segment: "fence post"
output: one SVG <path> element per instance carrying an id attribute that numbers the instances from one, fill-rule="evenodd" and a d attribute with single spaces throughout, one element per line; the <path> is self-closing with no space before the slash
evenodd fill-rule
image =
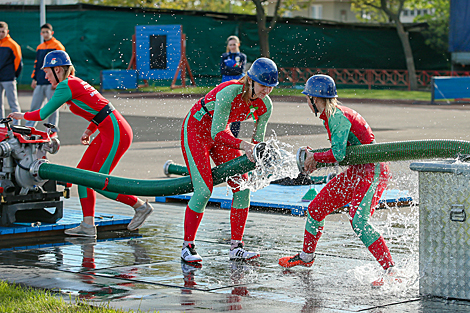
<path id="1" fill-rule="evenodd" d="M 434 81 L 434 77 L 432 77 L 431 80 L 431 104 L 435 104 L 435 90 Z"/>

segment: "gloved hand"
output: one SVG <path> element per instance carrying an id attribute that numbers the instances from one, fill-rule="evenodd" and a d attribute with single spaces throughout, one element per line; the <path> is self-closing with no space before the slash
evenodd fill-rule
<path id="1" fill-rule="evenodd" d="M 236 61 L 232 59 L 228 59 L 224 60 L 225 65 L 229 67 L 234 67 L 236 65 Z"/>

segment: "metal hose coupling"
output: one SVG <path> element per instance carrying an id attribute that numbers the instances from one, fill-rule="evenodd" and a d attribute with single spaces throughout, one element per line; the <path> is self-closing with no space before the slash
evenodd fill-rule
<path id="1" fill-rule="evenodd" d="M 12 149 L 11 145 L 7 142 L 6 141 L 2 141 L 1 143 L 0 141 L 0 157 L 5 158 L 5 157 L 9 157 L 11 155 Z"/>
<path id="2" fill-rule="evenodd" d="M 42 179 L 39 175 L 39 169 L 41 165 L 45 163 L 49 163 L 50 162 L 46 159 L 37 159 L 32 162 L 30 166 L 29 172 L 33 179 L 35 181 L 39 183 L 47 181 L 47 179 Z"/>
<path id="3" fill-rule="evenodd" d="M 282 157 L 281 151 L 280 151 L 279 147 L 273 146 L 263 142 L 256 144 L 254 148 L 253 149 L 253 156 L 255 160 L 256 164 L 260 164 L 264 166 L 265 167 L 269 167 L 277 161 L 281 159 Z"/>
<path id="4" fill-rule="evenodd" d="M 171 160 L 167 160 L 164 164 L 163 169 L 164 173 L 168 178 L 171 174 L 169 170 L 170 166 L 171 165 L 175 163 Z"/>
<path id="5" fill-rule="evenodd" d="M 303 146 L 299 148 L 296 154 L 296 161 L 298 168 L 301 173 L 305 173 L 304 164 L 305 166 L 305 160 L 307 155 L 307 151 L 308 147 L 307 146 Z"/>

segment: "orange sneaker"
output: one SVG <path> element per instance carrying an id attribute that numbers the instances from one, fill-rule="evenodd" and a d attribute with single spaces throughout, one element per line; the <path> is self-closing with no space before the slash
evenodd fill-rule
<path id="1" fill-rule="evenodd" d="M 286 268 L 295 267 L 293 266 L 301 265 L 305 267 L 310 267 L 312 266 L 314 262 L 315 256 L 313 256 L 313 259 L 309 262 L 305 262 L 301 259 L 300 254 L 298 254 L 294 256 L 284 257 L 279 259 L 279 265 Z"/>
<path id="2" fill-rule="evenodd" d="M 372 288 L 379 288 L 383 286 L 384 286 L 386 280 L 389 283 L 401 283 L 403 282 L 401 278 L 399 276 L 398 278 L 398 273 L 396 269 L 392 267 L 391 267 L 387 269 L 383 275 L 383 276 L 376 280 L 371 283 Z"/>

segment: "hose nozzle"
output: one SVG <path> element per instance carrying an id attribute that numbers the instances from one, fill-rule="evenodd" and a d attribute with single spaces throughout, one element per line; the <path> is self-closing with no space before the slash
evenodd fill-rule
<path id="1" fill-rule="evenodd" d="M 279 147 L 271 145 L 269 145 L 263 142 L 261 142 L 256 145 L 253 150 L 253 155 L 255 160 L 257 164 L 263 164 L 263 166 L 268 167 L 272 165 L 275 161 L 279 160 L 282 156 Z"/>

